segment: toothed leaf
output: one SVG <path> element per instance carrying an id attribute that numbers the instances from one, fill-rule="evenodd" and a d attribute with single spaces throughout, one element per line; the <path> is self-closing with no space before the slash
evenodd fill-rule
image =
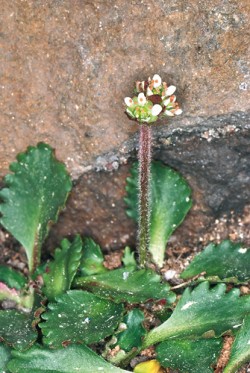
<path id="1" fill-rule="evenodd" d="M 31 314 L 27 314 L 18 312 L 14 310 L 6 310 L 4 311 L 0 311 L 0 341 L 3 340 L 7 344 L 19 350 L 24 350 L 28 348 L 36 341 L 37 337 L 37 333 L 33 327 L 32 324 L 33 319 Z"/>
<path id="2" fill-rule="evenodd" d="M 81 274 L 84 276 L 93 275 L 99 273 L 105 272 L 108 270 L 103 266 L 104 258 L 100 246 L 95 243 L 91 238 L 84 238 L 83 243 L 82 257 L 80 267 Z"/>
<path id="3" fill-rule="evenodd" d="M 181 278 L 186 279 L 197 275 L 203 272 L 206 272 L 206 276 L 217 276 L 221 279 L 225 279 L 233 277 L 238 278 L 239 281 L 247 281 L 250 277 L 250 248 L 245 248 L 239 243 L 234 243 L 228 240 L 226 240 L 217 245 L 212 243 L 207 246 L 200 254 L 196 255 L 188 267 L 181 273 Z"/>
<path id="4" fill-rule="evenodd" d="M 151 217 L 149 250 L 152 255 L 152 259 L 158 266 L 162 267 L 164 258 L 165 248 L 169 238 L 174 231 L 183 221 L 192 204 L 191 197 L 191 190 L 184 178 L 179 173 L 159 162 L 152 162 L 151 169 L 151 183 L 150 187 L 151 193 Z M 131 170 L 131 177 L 127 178 L 127 187 L 126 185 L 127 197 L 124 199 L 128 206 L 127 212 L 128 216 L 136 220 L 138 219 L 138 213 L 137 209 L 138 203 L 138 187 L 137 183 L 138 177 L 137 164 L 134 164 Z"/>
<path id="5" fill-rule="evenodd" d="M 170 291 L 170 286 L 166 283 L 162 284 L 160 276 L 151 270 L 147 270 L 143 269 L 139 270 L 135 270 L 132 268 L 122 268 L 114 270 L 99 275 L 76 278 L 75 282 L 75 286 L 88 290 L 102 297 L 111 299 L 115 302 L 130 302 L 132 303 L 143 302 L 150 299 L 165 299 L 170 303 L 174 302 L 176 298 L 175 294 Z"/>
<path id="6" fill-rule="evenodd" d="M 61 242 L 61 248 L 55 249 L 54 260 L 49 263 L 48 268 L 48 273 L 43 274 L 44 281 L 44 285 L 43 291 L 46 297 L 50 300 L 54 300 L 56 296 L 62 294 L 70 289 L 73 280 L 80 263 L 82 250 L 82 242 L 81 238 L 78 234 L 72 243 L 69 240 L 65 239 Z"/>
<path id="7" fill-rule="evenodd" d="M 96 372 L 107 373 L 130 373 L 127 371 L 121 369 L 110 364 L 87 347 L 83 345 L 72 345 L 67 347 L 54 350 L 36 345 L 24 353 L 13 351 L 12 355 L 13 357 L 8 366 L 8 367 L 12 373 L 70 373 L 74 372 L 83 373 L 92 373 Z"/>
<path id="8" fill-rule="evenodd" d="M 242 326 L 238 332 L 232 346 L 229 362 L 223 372 L 224 373 L 233 373 L 237 371 L 244 363 L 249 363 L 250 361 L 250 314 L 248 314 L 245 319 Z"/>
<path id="9" fill-rule="evenodd" d="M 17 162 L 11 164 L 10 169 L 13 173 L 6 176 L 5 179 L 6 187 L 0 191 L 0 199 L 3 201 L 0 206 L 0 211 L 2 215 L 0 222 L 25 248 L 28 259 L 29 270 L 33 272 L 40 261 L 40 253 L 42 244 L 48 233 L 50 224 L 56 221 L 60 210 L 63 208 L 68 194 L 71 188 L 71 182 L 68 174 L 63 164 L 56 160 L 53 150 L 47 145 L 43 143 L 39 143 L 36 147 L 29 147 L 25 153 L 22 153 L 17 156 Z"/>
<path id="10" fill-rule="evenodd" d="M 146 332 L 145 328 L 142 325 L 143 321 L 145 320 L 143 312 L 138 309 L 134 309 L 131 311 L 124 317 L 123 322 L 126 326 L 125 330 L 116 335 L 117 339 L 117 341 L 116 345 L 119 345 L 121 349 L 127 352 L 129 352 L 133 347 L 137 347 L 137 348 L 141 347 L 142 343 L 142 339 Z"/>
<path id="11" fill-rule="evenodd" d="M 114 303 L 110 301 L 102 299 L 93 294 L 79 290 L 71 290 L 65 294 L 61 295 L 56 298 L 57 303 L 48 303 L 48 311 L 42 314 L 42 318 L 46 321 L 39 324 L 44 335 L 44 343 L 50 347 L 57 348 L 66 344 L 79 342 L 88 344 L 97 342 L 113 333 L 119 322 L 121 321 L 123 309 L 123 305 Z"/>
<path id="12" fill-rule="evenodd" d="M 250 296 L 245 296 L 239 297 L 240 293 L 238 289 L 234 289 L 226 294 L 226 284 L 219 284 L 213 288 L 209 288 L 209 282 L 203 282 L 192 291 L 188 287 L 184 292 L 175 309 L 171 317 L 165 322 L 151 331 L 145 338 L 145 343 L 147 346 L 164 340 L 168 338 L 177 338 L 192 337 L 197 338 L 201 337 L 207 333 L 211 336 L 220 336 L 225 332 L 231 329 L 236 330 L 241 324 L 245 316 L 250 310 Z"/>
<path id="13" fill-rule="evenodd" d="M 24 287 L 26 283 L 26 278 L 20 273 L 16 271 L 9 267 L 2 265 L 0 265 L 0 282 L 4 282 L 9 288 L 14 288 L 18 290 Z"/>
<path id="14" fill-rule="evenodd" d="M 216 362 L 222 347 L 222 339 L 213 339 L 191 340 L 186 339 L 182 340 L 168 340 L 163 342 L 158 345 L 156 349 L 157 355 L 157 359 L 163 367 L 167 368 L 178 369 L 178 371 L 185 373 L 187 372 L 192 373 L 211 373 L 215 371 L 212 369 L 212 365 Z"/>

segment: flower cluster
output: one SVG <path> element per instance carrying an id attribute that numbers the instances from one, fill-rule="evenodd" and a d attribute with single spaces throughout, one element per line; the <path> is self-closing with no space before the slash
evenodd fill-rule
<path id="1" fill-rule="evenodd" d="M 135 92 L 139 95 L 132 98 L 128 97 L 124 99 L 126 106 L 126 113 L 133 119 L 143 123 L 152 123 L 156 121 L 160 115 L 170 116 L 179 115 L 183 112 L 176 101 L 176 97 L 174 94 L 176 87 L 172 85 L 168 86 L 164 81 L 163 83 L 161 78 L 158 74 L 154 74 L 153 79 L 149 78 L 148 77 L 148 81 L 136 82 L 136 87 Z"/>

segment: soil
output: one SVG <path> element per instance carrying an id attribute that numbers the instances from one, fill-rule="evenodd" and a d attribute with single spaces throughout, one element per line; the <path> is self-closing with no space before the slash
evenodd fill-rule
<path id="1" fill-rule="evenodd" d="M 194 246 L 189 243 L 185 245 L 173 241 L 168 243 L 167 256 L 163 269 L 161 270 L 162 274 L 172 287 L 177 288 L 182 286 L 183 280 L 179 279 L 179 275 L 190 262 L 194 256 L 198 252 L 211 241 L 216 242 L 221 242 L 221 237 L 225 237 L 225 231 L 230 239 L 234 241 L 244 241 L 245 244 L 250 245 L 250 209 L 246 208 L 242 217 L 236 216 L 232 213 L 230 217 L 223 216 L 215 221 L 214 230 L 206 235 L 195 240 L 198 244 Z M 6 264 L 26 274 L 28 273 L 28 269 L 26 263 L 25 251 L 16 240 L 12 238 L 10 234 L 3 229 L 0 229 L 0 264 Z M 221 373 L 227 362 L 230 354 L 230 349 L 233 342 L 233 337 L 225 335 L 223 348 L 220 357 L 214 370 L 214 373 Z M 120 267 L 123 250 L 119 250 L 105 255 L 105 260 L 104 265 L 109 269 Z M 134 364 L 148 359 L 154 357 L 154 348 L 150 348 L 140 353 L 142 354 L 134 359 Z M 237 373 L 250 373 L 250 362 L 240 369 Z M 250 286 L 241 286 L 240 290 L 242 294 L 250 294 Z M 166 369 L 165 373 L 176 373 L 177 371 Z M 148 315 L 150 319 L 150 311 Z M 155 322 L 152 318 L 151 322 Z"/>

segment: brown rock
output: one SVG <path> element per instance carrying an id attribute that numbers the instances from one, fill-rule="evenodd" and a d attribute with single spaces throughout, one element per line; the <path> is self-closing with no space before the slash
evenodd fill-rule
<path id="1" fill-rule="evenodd" d="M 188 130 L 207 118 L 225 114 L 229 115 L 236 111 L 244 112 L 249 108 L 248 31 L 250 7 L 248 0 L 219 1 L 215 0 L 169 1 L 158 0 L 112 1 L 77 1 L 35 0 L 13 1 L 1 0 L 1 109 L 0 126 L 1 130 L 0 171 L 2 175 L 6 172 L 8 163 L 28 145 L 44 140 L 57 149 L 57 154 L 67 165 L 74 178 L 91 168 L 99 155 L 119 149 L 137 128 L 123 113 L 123 97 L 132 94 L 134 81 L 146 78 L 157 72 L 170 83 L 177 85 L 179 101 L 184 109 L 184 115 L 177 121 L 172 121 L 168 131 L 173 131 L 176 127 Z"/>

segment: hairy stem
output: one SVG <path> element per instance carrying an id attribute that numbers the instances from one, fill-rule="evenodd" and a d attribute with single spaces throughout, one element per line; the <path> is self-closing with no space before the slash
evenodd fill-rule
<path id="1" fill-rule="evenodd" d="M 140 125 L 139 152 L 138 156 L 139 160 L 139 214 L 138 241 L 139 263 L 142 268 L 146 267 L 147 260 L 147 256 L 149 240 L 150 220 L 150 174 L 151 152 L 151 127 L 147 125 Z"/>

